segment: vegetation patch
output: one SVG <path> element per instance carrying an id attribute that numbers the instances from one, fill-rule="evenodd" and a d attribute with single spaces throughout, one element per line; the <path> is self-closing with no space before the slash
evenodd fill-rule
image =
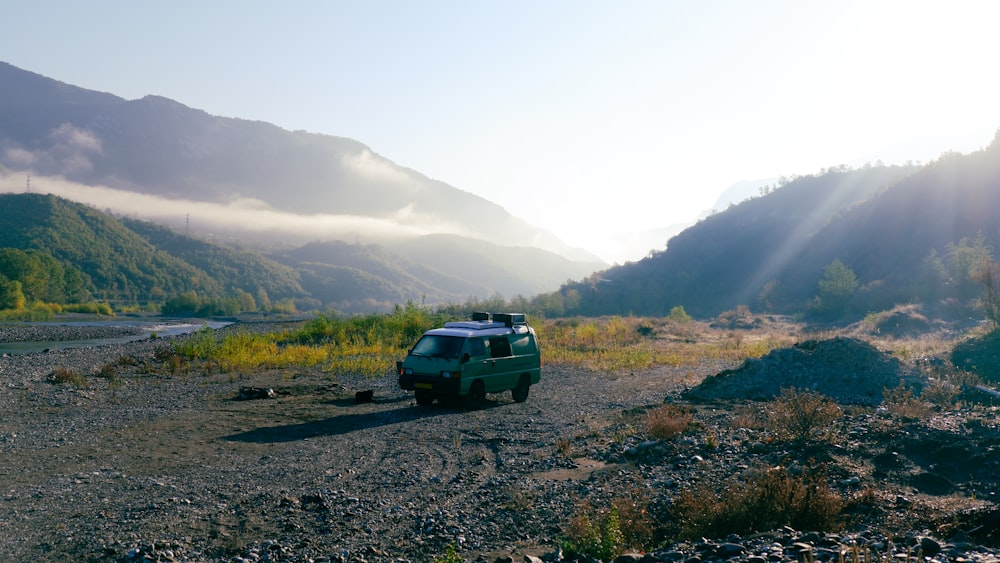
<path id="1" fill-rule="evenodd" d="M 689 428 L 694 419 L 691 409 L 669 404 L 651 409 L 646 416 L 646 432 L 650 437 L 665 440 L 669 440 L 681 435 Z"/>
<path id="2" fill-rule="evenodd" d="M 672 511 L 676 524 L 677 537 L 695 539 L 703 537 L 719 538 L 732 534 L 743 534 L 776 529 L 786 526 L 801 530 L 836 530 L 842 527 L 840 514 L 843 504 L 840 497 L 827 486 L 824 473 L 817 468 L 795 475 L 783 466 L 752 471 L 747 474 L 730 478 L 719 487 L 704 483 L 683 491 L 675 498 Z"/>
<path id="3" fill-rule="evenodd" d="M 810 440 L 826 440 L 834 435 L 833 423 L 843 415 L 843 410 L 837 404 L 820 394 L 812 391 L 799 391 L 793 388 L 782 389 L 780 396 L 767 405 L 767 427 L 776 438 L 802 442 Z"/>

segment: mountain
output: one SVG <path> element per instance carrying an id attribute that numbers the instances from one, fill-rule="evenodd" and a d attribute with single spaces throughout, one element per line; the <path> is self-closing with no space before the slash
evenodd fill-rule
<path id="1" fill-rule="evenodd" d="M 772 186 L 777 183 L 777 179 L 763 179 L 751 181 L 742 180 L 731 185 L 720 194 L 711 209 L 705 210 L 699 215 L 698 219 L 703 219 L 713 214 L 763 194 L 769 192 Z"/>
<path id="2" fill-rule="evenodd" d="M 552 234 L 514 217 L 497 204 L 390 162 L 357 140 L 288 130 L 266 123 L 213 116 L 157 95 L 131 100 L 75 87 L 0 62 L 0 163 L 5 169 L 65 180 L 84 186 L 98 186 L 196 207 L 197 203 L 215 205 L 217 222 L 203 230 L 247 240 L 269 240 L 273 244 L 308 240 L 340 238 L 380 242 L 433 233 L 445 233 L 512 246 L 536 246 L 578 261 L 601 262 L 582 250 L 569 248 Z M 170 217 L 175 227 L 184 221 L 176 206 L 149 204 L 120 208 L 133 198 L 119 198 L 106 205 L 114 212 L 162 221 Z M 286 230 L 267 230 L 260 217 L 282 216 Z M 223 215 L 242 213 L 249 209 L 258 212 L 252 220 L 225 222 Z M 289 225 L 311 231 L 293 237 Z M 377 236 L 362 226 L 375 224 L 381 229 Z M 76 190 L 76 196 L 83 198 L 87 190 Z"/>
<path id="3" fill-rule="evenodd" d="M 384 245 L 352 244 L 341 241 L 311 243 L 295 249 L 272 252 L 270 257 L 299 271 L 303 287 L 316 299 L 339 310 L 353 312 L 364 306 L 384 309 L 403 302 L 461 303 L 473 297 L 500 295 L 507 297 L 535 295 L 568 280 L 555 278 L 553 272 L 567 272 L 579 278 L 595 270 L 596 264 L 578 264 L 532 247 L 507 247 L 451 235 L 427 235 L 421 237 Z M 552 261 L 563 262 L 553 266 Z"/>
<path id="4" fill-rule="evenodd" d="M 168 228 L 153 223 L 127 218 L 119 218 L 123 225 L 161 251 L 181 260 L 203 272 L 220 286 L 222 295 L 232 295 L 242 291 L 257 297 L 281 299 L 303 299 L 310 295 L 301 285 L 298 272 L 282 265 L 257 251 L 225 245 L 221 245 L 179 234 Z"/>
<path id="5" fill-rule="evenodd" d="M 989 147 L 968 155 L 948 154 L 925 166 L 869 166 L 853 170 L 841 168 L 795 179 L 778 188 L 707 217 L 671 239 L 666 249 L 642 260 L 604 270 L 583 281 L 565 284 L 559 291 L 540 300 L 564 304 L 566 314 L 625 314 L 662 315 L 679 305 L 692 315 L 707 317 L 745 305 L 753 309 L 789 313 L 809 311 L 816 306 L 820 283 L 828 274 L 827 267 L 838 260 L 856 275 L 857 289 L 851 296 L 852 314 L 888 309 L 897 304 L 917 302 L 936 308 L 948 306 L 966 312 L 981 293 L 974 276 L 992 250 L 1000 246 L 1000 132 Z"/>
<path id="6" fill-rule="evenodd" d="M 730 186 L 720 194 L 712 208 L 702 211 L 698 217 L 699 221 L 731 206 L 761 194 L 761 190 L 769 190 L 771 185 L 775 183 L 774 179 L 767 180 L 741 181 Z M 641 230 L 631 234 L 627 241 L 622 240 L 622 246 L 637 248 L 649 248 L 651 254 L 663 250 L 672 238 L 694 224 L 694 222 L 675 223 L 656 229 Z"/>

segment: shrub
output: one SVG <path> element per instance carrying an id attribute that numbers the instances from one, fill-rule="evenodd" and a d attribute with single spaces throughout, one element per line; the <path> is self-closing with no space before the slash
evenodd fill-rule
<path id="1" fill-rule="evenodd" d="M 668 440 L 684 433 L 693 421 L 693 415 L 688 409 L 668 404 L 653 409 L 646 414 L 646 432 L 651 437 L 659 439 Z"/>
<path id="2" fill-rule="evenodd" d="M 617 516 L 625 548 L 643 551 L 652 546 L 654 537 L 654 521 L 646 507 L 650 505 L 648 495 L 643 489 L 630 488 L 625 496 L 620 496 L 612 500 L 611 505 Z"/>
<path id="3" fill-rule="evenodd" d="M 677 534 L 684 539 L 694 539 L 702 537 L 723 537 L 729 534 L 744 534 L 775 529 L 786 525 L 801 530 L 832 530 L 841 527 L 840 513 L 844 504 L 839 496 L 830 489 L 825 481 L 825 475 L 819 470 L 805 472 L 795 476 L 783 467 L 750 472 L 745 478 L 732 477 L 718 487 L 702 485 L 681 492 L 674 500 L 672 513 L 677 527 Z"/>
<path id="4" fill-rule="evenodd" d="M 686 323 L 692 321 L 692 317 L 688 314 L 682 306 L 675 306 L 669 311 L 669 316 L 670 320 L 680 323 Z"/>
<path id="5" fill-rule="evenodd" d="M 565 457 L 569 457 L 572 450 L 572 443 L 570 439 L 563 437 L 559 437 L 556 441 L 556 447 L 558 451 L 561 455 Z"/>
<path id="6" fill-rule="evenodd" d="M 83 375 L 73 370 L 64 367 L 60 367 L 55 369 L 48 379 L 54 383 L 62 384 L 69 383 L 78 387 L 82 387 L 86 386 L 86 381 Z"/>
<path id="7" fill-rule="evenodd" d="M 746 404 L 742 405 L 737 405 L 733 410 L 733 417 L 731 421 L 731 427 L 737 429 L 766 430 L 768 426 L 768 413 L 764 408 L 756 404 Z"/>
<path id="8" fill-rule="evenodd" d="M 447 545 L 446 548 L 445 554 L 439 557 L 434 558 L 434 563 L 462 563 L 462 557 L 457 553 L 457 549 L 454 542 Z"/>
<path id="9" fill-rule="evenodd" d="M 108 363 L 101 366 L 98 375 L 103 378 L 108 379 L 114 379 L 117 374 L 116 366 L 112 363 Z"/>
<path id="10" fill-rule="evenodd" d="M 596 558 L 602 560 L 610 560 L 623 552 L 625 540 L 617 508 L 613 507 L 605 510 L 596 510 L 589 503 L 585 503 L 570 520 L 565 532 L 566 536 L 562 543 L 562 547 L 568 558 L 584 556 Z"/>
<path id="11" fill-rule="evenodd" d="M 767 428 L 780 440 L 805 441 L 812 439 L 828 439 L 832 434 L 831 423 L 842 416 L 843 412 L 839 405 L 821 394 L 810 391 L 798 391 L 793 388 L 782 389 L 778 398 L 768 404 Z"/>
<path id="12" fill-rule="evenodd" d="M 956 406 L 959 397 L 962 391 L 960 387 L 954 384 L 950 381 L 938 380 L 932 380 L 924 388 L 921 393 L 921 398 L 933 405 L 943 408 L 950 408 Z"/>
<path id="13" fill-rule="evenodd" d="M 904 383 L 900 382 L 896 388 L 883 390 L 883 404 L 890 414 L 899 418 L 913 420 L 925 418 L 931 415 L 931 406 L 927 403 L 918 399 L 910 388 L 906 387 Z"/>

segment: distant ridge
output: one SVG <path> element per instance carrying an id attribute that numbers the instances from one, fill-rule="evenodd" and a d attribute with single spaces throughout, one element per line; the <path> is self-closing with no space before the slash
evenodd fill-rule
<path id="1" fill-rule="evenodd" d="M 966 155 L 948 154 L 924 166 L 872 166 L 851 170 L 845 168 L 793 179 L 781 187 L 713 214 L 672 238 L 665 249 L 639 261 L 603 270 L 587 281 L 565 284 L 557 294 L 558 302 L 571 304 L 565 314 L 599 315 L 608 314 L 666 315 L 677 306 L 696 316 L 709 317 L 747 305 L 751 310 L 795 314 L 816 310 L 819 287 L 827 266 L 838 259 L 856 275 L 857 285 L 844 312 L 855 315 L 889 309 L 898 304 L 918 303 L 935 312 L 967 316 L 974 313 L 982 288 L 974 279 L 977 269 L 1000 245 L 1000 132 L 988 148 Z"/>
<path id="2" fill-rule="evenodd" d="M 397 225 L 399 232 L 453 234 L 513 246 L 535 246 L 580 262 L 602 265 L 594 255 L 567 246 L 547 231 L 524 222 L 492 202 L 390 162 L 359 141 L 340 137 L 287 131 L 267 123 L 213 116 L 154 94 L 134 101 L 61 83 L 0 62 L 0 165 L 8 169 L 59 178 L 89 186 L 100 186 L 166 198 L 247 208 L 269 209 L 288 214 L 327 215 L 331 217 L 366 217 Z M 342 234 L 341 239 L 365 238 L 366 233 Z M 112 209 L 118 213 L 132 214 L 134 210 Z M 239 237 L 239 231 L 230 225 L 228 231 Z"/>

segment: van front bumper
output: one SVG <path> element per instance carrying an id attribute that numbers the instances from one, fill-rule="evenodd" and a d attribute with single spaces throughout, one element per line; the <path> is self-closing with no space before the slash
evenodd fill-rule
<path id="1" fill-rule="evenodd" d="M 422 391 L 437 395 L 459 395 L 461 384 L 460 378 L 449 378 L 445 379 L 438 375 L 432 376 L 415 374 L 411 375 L 399 375 L 399 384 L 401 389 L 411 391 Z"/>

